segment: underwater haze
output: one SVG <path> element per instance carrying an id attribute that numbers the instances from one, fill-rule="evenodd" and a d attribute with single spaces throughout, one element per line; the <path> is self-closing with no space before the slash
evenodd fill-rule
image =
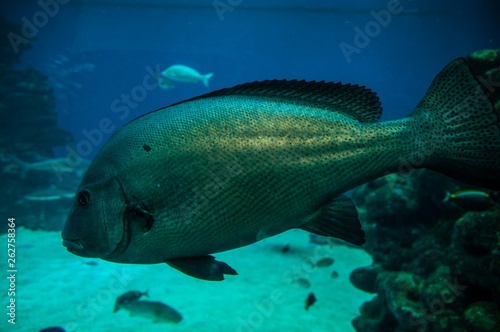
<path id="1" fill-rule="evenodd" d="M 500 3 L 492 0 L 469 1 L 391 0 L 362 1 L 192 0 L 182 1 L 140 0 L 23 0 L 10 3 L 1 13 L 0 108 L 3 118 L 0 135 L 0 187 L 4 196 L 0 209 L 0 275 L 1 331 L 124 331 L 131 332 L 154 331 L 346 331 L 369 332 L 500 331 L 500 200 L 498 172 L 500 123 Z M 129 122 L 148 113 L 197 96 L 249 82 L 269 80 L 298 80 L 341 83 L 347 101 L 339 101 L 334 92 L 316 91 L 313 87 L 333 86 L 283 83 L 273 90 L 280 106 L 295 95 L 315 103 L 332 103 L 335 112 L 357 122 L 393 121 L 407 117 L 418 105 L 434 79 L 446 66 L 466 73 L 456 79 L 445 71 L 437 80 L 455 86 L 435 99 L 438 105 L 455 93 L 467 99 L 466 85 L 455 82 L 472 78 L 470 118 L 483 116 L 492 122 L 476 130 L 485 142 L 462 146 L 464 151 L 448 150 L 451 157 L 489 145 L 488 155 L 474 154 L 474 162 L 495 165 L 480 170 L 462 165 L 432 168 L 442 174 L 420 168 L 448 142 L 439 136 L 428 149 L 395 156 L 395 166 L 371 176 L 367 170 L 381 159 L 378 155 L 342 173 L 353 179 L 346 196 L 330 205 L 334 222 L 354 219 L 364 231 L 340 228 L 335 231 L 306 226 L 281 233 L 270 226 L 248 245 L 217 253 L 217 276 L 201 273 L 196 263 L 216 269 L 208 261 L 194 261 L 162 260 L 168 264 L 121 264 L 98 258 L 96 252 L 86 255 L 82 243 L 69 238 L 79 231 L 102 242 L 93 247 L 102 249 L 113 242 L 127 242 L 127 235 L 112 238 L 113 227 L 78 228 L 73 222 L 101 225 L 110 206 L 128 206 L 115 223 L 147 233 L 159 225 L 149 203 L 141 201 L 130 204 L 126 186 L 105 183 L 104 188 L 121 188 L 102 198 L 103 207 L 94 214 L 76 214 L 75 206 L 85 207 L 91 196 L 80 184 L 108 174 L 87 172 L 93 165 L 129 163 L 106 151 L 98 155 L 113 134 Z M 231 165 L 212 172 L 217 189 L 198 198 L 196 211 L 221 201 L 222 193 L 242 171 L 231 172 Z M 269 96 L 265 86 L 257 84 L 231 93 Z M 297 185 L 287 197 L 300 200 L 320 185 L 304 188 Z M 410 132 L 403 132 L 396 142 L 399 151 L 405 151 Z M 148 153 L 157 146 L 141 145 L 141 152 Z M 164 197 L 159 184 L 151 196 Z M 190 140 L 189 132 L 182 135 L 180 141 Z M 271 202 L 265 209 L 279 209 Z M 230 231 L 219 237 L 231 239 Z M 165 152 L 174 153 L 174 148 L 167 146 Z M 262 209 L 253 216 L 266 216 Z M 265 189 L 272 179 L 259 185 Z M 103 228 L 107 238 L 97 234 Z"/>

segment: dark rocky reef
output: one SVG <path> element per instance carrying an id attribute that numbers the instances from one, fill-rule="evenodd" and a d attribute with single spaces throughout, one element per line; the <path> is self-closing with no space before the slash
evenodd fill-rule
<path id="1" fill-rule="evenodd" d="M 34 69 L 20 67 L 22 52 L 29 48 L 29 44 L 22 44 L 19 52 L 15 52 L 8 38 L 2 38 L 0 45 L 0 113 L 2 120 L 0 124 L 0 179 L 3 197 L 0 212 L 5 218 L 12 216 L 17 218 L 17 225 L 33 228 L 42 228 L 55 229 L 48 217 L 54 212 L 54 207 L 47 203 L 43 203 L 45 207 L 40 208 L 40 202 L 29 202 L 23 201 L 23 195 L 41 188 L 47 188 L 52 183 L 50 174 L 33 172 L 23 176 L 16 164 L 15 159 L 30 162 L 54 158 L 53 147 L 67 145 L 72 139 L 72 135 L 58 127 L 55 109 L 55 100 L 52 88 L 47 83 L 47 77 L 42 73 Z M 3 36 L 7 36 L 9 32 L 20 31 L 20 27 L 0 17 L 0 31 Z M 1 223 L 0 232 L 5 232 L 6 223 Z M 61 222 L 57 221 L 58 227 L 60 228 Z M 44 217 L 40 218 L 41 213 Z"/>
<path id="2" fill-rule="evenodd" d="M 419 170 L 401 174 L 393 174 L 360 187 L 355 191 L 353 196 L 367 235 L 366 249 L 374 258 L 371 266 L 356 269 L 351 275 L 351 281 L 356 287 L 377 295 L 372 301 L 364 304 L 361 309 L 361 315 L 352 322 L 358 332 L 417 331 L 421 332 L 454 331 L 500 331 L 500 204 L 495 205 L 491 210 L 479 212 L 468 212 L 450 202 L 443 202 L 446 193 L 462 188 L 472 188 L 430 171 Z"/>

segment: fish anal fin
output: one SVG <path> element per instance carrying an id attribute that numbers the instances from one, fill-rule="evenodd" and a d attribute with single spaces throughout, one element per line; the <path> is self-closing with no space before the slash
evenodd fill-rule
<path id="1" fill-rule="evenodd" d="M 330 237 L 335 237 L 356 245 L 362 245 L 365 241 L 365 234 L 361 227 L 356 208 L 351 199 L 343 195 L 336 197 L 331 202 L 323 207 L 322 211 L 311 221 L 300 227 L 302 229 L 318 235 Z"/>
<path id="2" fill-rule="evenodd" d="M 224 262 L 218 261 L 212 255 L 203 255 L 205 256 L 190 257 L 166 260 L 166 263 L 172 267 L 190 276 L 200 279 L 212 281 L 219 281 L 224 280 L 224 275 L 237 275 L 236 271 Z"/>

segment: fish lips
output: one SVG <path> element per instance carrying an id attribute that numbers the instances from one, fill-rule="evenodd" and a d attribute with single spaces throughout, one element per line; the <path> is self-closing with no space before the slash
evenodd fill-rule
<path id="1" fill-rule="evenodd" d="M 86 251 L 84 246 L 80 240 L 71 240 L 63 239 L 62 246 L 66 247 L 67 251 L 79 256 L 84 257 L 94 258 L 98 256 L 87 251 Z"/>
<path id="2" fill-rule="evenodd" d="M 80 240 L 69 240 L 63 238 L 62 245 L 67 248 L 65 249 L 69 252 L 73 254 L 81 257 L 92 258 L 100 258 L 105 259 L 108 257 L 113 257 L 116 255 L 113 255 L 117 250 L 114 251 L 109 254 L 96 252 L 91 250 L 85 246 L 84 242 Z"/>
<path id="3" fill-rule="evenodd" d="M 66 247 L 68 251 L 72 252 L 73 253 L 79 253 L 79 252 L 83 251 L 84 248 L 81 242 L 77 240 L 63 240 L 62 245 Z"/>

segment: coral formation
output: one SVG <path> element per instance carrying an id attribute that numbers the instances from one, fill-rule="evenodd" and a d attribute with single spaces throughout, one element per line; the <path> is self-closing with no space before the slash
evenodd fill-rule
<path id="1" fill-rule="evenodd" d="M 442 202 L 447 192 L 454 191 L 464 186 L 443 176 L 430 171 L 420 170 L 405 174 L 393 174 L 358 188 L 354 193 L 353 197 L 359 209 L 361 219 L 367 232 L 367 250 L 373 257 L 373 265 L 354 270 L 350 280 L 358 288 L 377 295 L 371 302 L 365 303 L 361 309 L 361 315 L 354 320 L 353 324 L 357 331 L 420 331 L 500 331 L 500 205 L 496 204 L 491 210 L 475 212 L 464 210 L 450 202 Z"/>

